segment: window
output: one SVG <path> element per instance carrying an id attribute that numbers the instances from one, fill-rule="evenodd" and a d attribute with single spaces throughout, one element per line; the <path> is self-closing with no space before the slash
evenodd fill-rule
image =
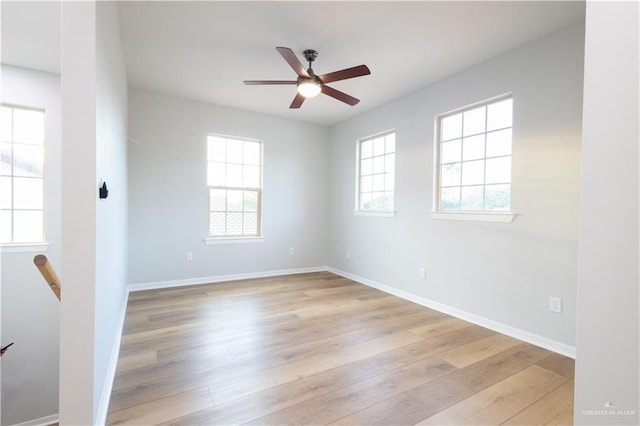
<path id="1" fill-rule="evenodd" d="M 219 238 L 250 237 L 259 237 L 261 233 L 260 219 L 261 214 L 262 150 L 262 141 L 215 135 L 209 135 L 208 140 L 208 172 L 209 208 L 209 236 Z"/>
<path id="2" fill-rule="evenodd" d="M 44 237 L 44 111 L 7 105 L 2 105 L 0 111 L 0 243 L 43 243 Z"/>
<path id="3" fill-rule="evenodd" d="M 437 162 L 436 175 L 437 186 L 435 206 L 437 211 L 488 212 L 510 211 L 511 185 L 512 106 L 512 97 L 501 97 L 437 117 Z"/>
<path id="4" fill-rule="evenodd" d="M 369 212 L 392 213 L 394 208 L 394 184 L 395 162 L 395 131 L 391 131 L 359 140 L 357 146 L 357 189 L 356 212 Z"/>

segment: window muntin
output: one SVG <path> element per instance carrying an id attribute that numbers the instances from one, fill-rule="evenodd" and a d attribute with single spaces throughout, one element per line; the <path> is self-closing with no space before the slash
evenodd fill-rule
<path id="1" fill-rule="evenodd" d="M 512 105 L 513 101 L 510 96 L 484 102 L 437 117 L 437 130 L 438 164 L 436 169 L 438 186 L 436 193 L 436 211 L 510 211 L 511 184 Z"/>
<path id="2" fill-rule="evenodd" d="M 45 112 L 41 110 L 3 104 L 0 108 L 0 243 L 11 244 L 44 243 L 44 122 Z"/>
<path id="3" fill-rule="evenodd" d="M 395 131 L 391 131 L 362 139 L 358 141 L 357 192 L 356 210 L 367 212 L 391 212 L 394 208 L 395 164 Z"/>
<path id="4" fill-rule="evenodd" d="M 208 150 L 208 158 L 207 177 L 209 196 L 209 236 L 221 238 L 246 237 L 257 237 L 261 235 L 261 204 L 262 182 L 262 142 L 258 140 L 216 135 L 209 135 L 207 140 Z"/>

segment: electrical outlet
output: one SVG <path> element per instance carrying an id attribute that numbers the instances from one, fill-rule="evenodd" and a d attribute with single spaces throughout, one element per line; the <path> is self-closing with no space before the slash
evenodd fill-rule
<path id="1" fill-rule="evenodd" d="M 346 258 L 349 259 L 351 258 L 351 253 L 352 252 L 348 251 L 346 253 Z"/>
<path id="2" fill-rule="evenodd" d="M 560 298 L 554 297 L 550 297 L 549 302 L 549 310 L 552 312 L 558 313 L 562 313 L 562 299 Z"/>
<path id="3" fill-rule="evenodd" d="M 293 247 L 292 246 L 289 250 L 290 255 L 294 255 L 295 253 L 295 248 Z"/>
<path id="4" fill-rule="evenodd" d="M 186 255 L 186 261 L 190 262 L 193 261 L 193 253 L 191 252 L 187 252 Z"/>
<path id="5" fill-rule="evenodd" d="M 426 279 L 426 268 L 424 267 L 420 267 L 419 272 L 419 278 L 424 279 Z"/>

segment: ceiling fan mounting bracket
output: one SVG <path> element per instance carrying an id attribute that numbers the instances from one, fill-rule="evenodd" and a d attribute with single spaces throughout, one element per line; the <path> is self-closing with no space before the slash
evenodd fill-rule
<path id="1" fill-rule="evenodd" d="M 303 51 L 303 54 L 306 60 L 310 63 L 314 61 L 317 57 L 318 56 L 318 52 L 312 49 L 308 49 Z"/>

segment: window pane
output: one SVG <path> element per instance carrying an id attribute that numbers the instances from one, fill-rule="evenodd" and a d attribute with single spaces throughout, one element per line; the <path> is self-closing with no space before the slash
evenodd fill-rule
<path id="1" fill-rule="evenodd" d="M 395 154 L 391 153 L 393 154 L 388 154 L 384 156 L 385 167 L 385 171 L 388 173 L 393 173 L 395 170 Z"/>
<path id="2" fill-rule="evenodd" d="M 12 148 L 10 143 L 0 143 L 0 175 L 11 175 L 12 171 Z"/>
<path id="3" fill-rule="evenodd" d="M 0 177 L 0 209 L 11 209 L 12 204 L 11 199 L 12 201 L 12 196 L 11 177 Z"/>
<path id="4" fill-rule="evenodd" d="M 485 210 L 510 210 L 510 187 L 509 183 L 504 185 L 487 185 L 485 191 L 486 191 L 485 200 Z"/>
<path id="5" fill-rule="evenodd" d="M 512 126 L 512 104 L 513 100 L 511 98 L 498 102 L 494 103 L 488 106 L 487 119 L 487 131 L 495 130 Z"/>
<path id="6" fill-rule="evenodd" d="M 365 210 L 370 210 L 371 208 L 371 204 L 372 194 L 370 193 L 362 193 L 360 199 L 360 209 Z"/>
<path id="7" fill-rule="evenodd" d="M 450 116 L 446 117 L 441 120 L 441 140 L 444 141 L 460 138 L 462 135 L 462 114 L 457 114 Z"/>
<path id="8" fill-rule="evenodd" d="M 361 142 L 361 151 L 360 149 L 361 158 L 369 158 L 373 156 L 373 142 L 370 140 L 365 141 Z"/>
<path id="9" fill-rule="evenodd" d="M 373 160 L 373 173 L 383 173 L 385 170 L 385 159 L 384 155 L 379 157 L 374 157 Z"/>
<path id="10" fill-rule="evenodd" d="M 242 190 L 227 190 L 227 211 L 239 212 L 243 210 L 243 204 L 244 196 Z"/>
<path id="11" fill-rule="evenodd" d="M 441 181 L 440 185 L 445 187 L 448 186 L 456 186 L 460 185 L 461 181 L 461 163 L 450 163 L 442 166 L 441 171 Z"/>
<path id="12" fill-rule="evenodd" d="M 14 144 L 13 153 L 14 165 L 13 172 L 15 176 L 20 176 L 43 177 L 43 171 L 44 153 L 43 146 L 28 145 Z"/>
<path id="13" fill-rule="evenodd" d="M 18 243 L 39 242 L 43 241 L 43 211 L 27 211 L 15 210 L 13 214 L 14 224 L 14 242 Z"/>
<path id="14" fill-rule="evenodd" d="M 12 112 L 11 108 L 2 106 L 0 110 L 0 141 L 8 142 L 12 141 Z"/>
<path id="15" fill-rule="evenodd" d="M 385 136 L 385 153 L 391 153 L 395 152 L 395 133 L 390 133 Z"/>
<path id="16" fill-rule="evenodd" d="M 451 188 L 441 188 L 440 205 L 440 210 L 460 210 L 460 187 L 455 187 Z"/>
<path id="17" fill-rule="evenodd" d="M 13 178 L 14 199 L 14 203 L 13 207 L 16 209 L 43 209 L 43 180 L 35 178 Z"/>
<path id="18" fill-rule="evenodd" d="M 215 212 L 210 214 L 210 222 L 209 231 L 210 235 L 215 236 L 220 236 L 225 235 L 226 221 L 226 215 L 224 212 L 216 213 Z"/>
<path id="19" fill-rule="evenodd" d="M 21 109 L 13 109 L 13 141 L 21 143 L 36 144 L 42 145 L 44 141 L 44 113 L 40 111 Z"/>
<path id="20" fill-rule="evenodd" d="M 483 186 L 472 186 L 470 187 L 462 187 L 461 204 L 461 210 L 484 210 L 484 201 Z"/>
<path id="21" fill-rule="evenodd" d="M 227 156 L 227 162 L 241 164 L 243 159 L 243 141 L 228 139 L 226 144 Z"/>
<path id="22" fill-rule="evenodd" d="M 384 174 L 376 174 L 378 175 L 373 175 L 373 190 L 374 192 L 379 191 L 384 191 L 385 187 L 384 186 Z"/>
<path id="23" fill-rule="evenodd" d="M 463 159 L 464 161 L 477 159 L 484 158 L 485 154 L 484 140 L 485 138 L 484 134 L 465 138 L 463 140 Z"/>
<path id="24" fill-rule="evenodd" d="M 497 157 L 499 158 L 489 159 L 486 162 L 486 183 L 509 183 L 511 179 L 511 157 Z"/>
<path id="25" fill-rule="evenodd" d="M 207 181 L 208 185 L 213 186 L 224 186 L 226 177 L 226 165 L 223 163 L 213 163 L 209 162 L 208 165 L 208 172 Z"/>
<path id="26" fill-rule="evenodd" d="M 371 192 L 373 187 L 373 177 L 369 175 L 370 176 L 365 176 L 361 178 L 360 183 L 360 192 Z"/>
<path id="27" fill-rule="evenodd" d="M 460 138 L 452 141 L 441 143 L 441 164 L 453 162 L 458 162 L 461 160 L 462 146 Z"/>
<path id="28" fill-rule="evenodd" d="M 244 149 L 243 158 L 244 164 L 259 166 L 260 162 L 260 143 L 255 142 L 251 142 L 245 141 L 244 144 Z"/>
<path id="29" fill-rule="evenodd" d="M 385 183 L 384 187 L 385 191 L 393 191 L 394 189 L 394 175 L 390 173 L 387 173 L 385 176 Z"/>
<path id="30" fill-rule="evenodd" d="M 222 189 L 210 189 L 210 210 L 213 211 L 221 212 L 226 210 L 226 190 Z"/>
<path id="31" fill-rule="evenodd" d="M 487 134 L 487 157 L 491 157 L 507 155 L 511 155 L 512 137 L 512 129 L 506 129 L 500 131 L 492 132 Z"/>
<path id="32" fill-rule="evenodd" d="M 374 210 L 383 210 L 384 208 L 384 192 L 374 192 L 373 194 L 372 192 L 371 209 Z"/>
<path id="33" fill-rule="evenodd" d="M 260 185 L 260 178 L 259 174 L 260 170 L 259 166 L 244 166 L 244 175 L 243 186 L 251 188 L 258 188 Z"/>
<path id="34" fill-rule="evenodd" d="M 376 156 L 383 155 L 385 152 L 385 141 L 384 137 L 379 137 L 373 140 L 373 155 Z"/>
<path id="35" fill-rule="evenodd" d="M 239 212 L 232 212 L 227 214 L 227 235 L 242 235 L 243 225 L 243 213 Z"/>
<path id="36" fill-rule="evenodd" d="M 481 133 L 485 131 L 486 107 L 483 106 L 478 108 L 467 111 L 463 113 L 463 134 L 466 136 Z"/>
<path id="37" fill-rule="evenodd" d="M 208 139 L 208 161 L 226 162 L 226 142 L 224 138 L 210 136 Z"/>
<path id="38" fill-rule="evenodd" d="M 393 193 L 391 192 L 385 192 L 384 194 L 383 209 L 386 210 L 393 210 L 394 207 L 393 202 Z"/>
<path id="39" fill-rule="evenodd" d="M 371 159 L 361 160 L 361 167 L 360 174 L 363 175 L 368 175 L 372 174 L 373 170 L 373 160 Z"/>
<path id="40" fill-rule="evenodd" d="M 482 184 L 484 181 L 484 159 L 479 161 L 466 162 L 462 164 L 462 184 L 467 185 Z"/>
<path id="41" fill-rule="evenodd" d="M 244 191 L 244 210 L 250 212 L 257 212 L 258 210 L 258 192 L 256 191 Z"/>
<path id="42" fill-rule="evenodd" d="M 11 211 L 0 211 L 0 243 L 10 243 L 12 238 L 11 237 Z"/>
<path id="43" fill-rule="evenodd" d="M 229 187 L 242 187 L 243 171 L 243 166 L 238 164 L 227 164 L 226 183 L 225 185 Z"/>
<path id="44" fill-rule="evenodd" d="M 257 230 L 257 213 L 244 213 L 243 218 L 243 233 L 246 235 L 257 235 L 258 231 Z"/>

